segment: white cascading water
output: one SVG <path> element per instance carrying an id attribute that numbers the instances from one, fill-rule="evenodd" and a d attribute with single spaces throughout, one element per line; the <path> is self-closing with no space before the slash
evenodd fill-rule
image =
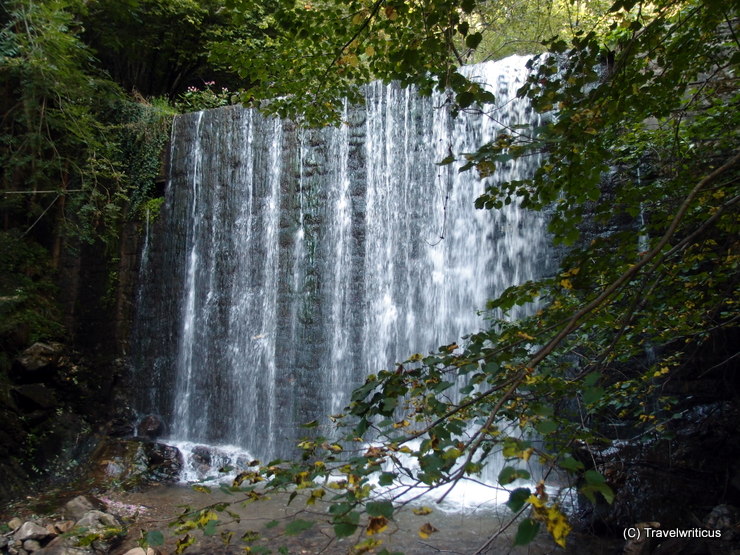
<path id="1" fill-rule="evenodd" d="M 543 217 L 512 204 L 498 211 L 476 210 L 473 203 L 485 187 L 474 171 L 458 172 L 459 164 L 437 165 L 447 154 L 472 152 L 506 128 L 531 122 L 532 112 L 526 101 L 514 96 L 526 77 L 525 58 L 514 57 L 465 69 L 490 86 L 497 104 L 486 108 L 487 115 L 465 114 L 451 119 L 443 95 L 420 99 L 412 90 L 376 83 L 367 87 L 365 107 L 344 107 L 343 126 L 303 131 L 290 122 L 263 117 L 253 110 L 232 107 L 179 116 L 174 123 L 167 200 L 149 250 L 148 281 L 142 286 L 137 339 L 140 412 L 161 414 L 173 441 L 219 446 L 222 453 L 241 451 L 263 460 L 289 456 L 302 432 L 297 425 L 341 411 L 364 376 L 404 360 L 414 353 L 426 353 L 485 326 L 476 312 L 508 286 L 534 278 L 550 270 L 551 262 Z M 531 172 L 536 160 L 503 163 L 492 179 L 519 179 Z"/>

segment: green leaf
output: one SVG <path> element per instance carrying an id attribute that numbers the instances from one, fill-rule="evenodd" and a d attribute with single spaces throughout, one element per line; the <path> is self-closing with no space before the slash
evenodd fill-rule
<path id="1" fill-rule="evenodd" d="M 584 464 L 574 458 L 569 454 L 564 455 L 559 462 L 559 466 L 565 470 L 573 472 L 578 471 L 584 468 Z"/>
<path id="2" fill-rule="evenodd" d="M 524 505 L 531 494 L 530 489 L 526 488 L 517 488 L 510 493 L 509 499 L 506 504 L 512 512 L 518 512 Z"/>
<path id="3" fill-rule="evenodd" d="M 593 470 L 589 470 L 584 473 L 583 477 L 585 481 L 589 484 L 600 484 L 605 483 L 605 479 L 603 475 L 597 471 Z"/>
<path id="4" fill-rule="evenodd" d="M 543 420 L 535 424 L 535 429 L 541 434 L 546 435 L 554 432 L 558 429 L 558 425 L 554 421 L 548 420 Z"/>
<path id="5" fill-rule="evenodd" d="M 357 529 L 358 525 L 354 523 L 350 522 L 343 521 L 333 525 L 335 535 L 339 538 L 349 537 L 355 533 Z"/>
<path id="6" fill-rule="evenodd" d="M 513 482 L 518 479 L 530 479 L 530 474 L 527 470 L 514 468 L 516 467 L 507 466 L 502 469 L 498 477 L 499 484 L 503 485 L 507 485 Z"/>
<path id="7" fill-rule="evenodd" d="M 288 523 L 285 529 L 285 533 L 288 535 L 296 535 L 310 528 L 314 525 L 314 522 L 300 519 L 296 519 Z"/>
<path id="8" fill-rule="evenodd" d="M 465 43 L 468 48 L 474 49 L 478 47 L 481 42 L 483 37 L 480 32 L 476 32 L 468 35 L 465 40 Z"/>
<path id="9" fill-rule="evenodd" d="M 536 536 L 539 530 L 540 523 L 530 518 L 526 518 L 520 522 L 514 541 L 514 546 L 521 546 L 529 544 Z"/>
<path id="10" fill-rule="evenodd" d="M 472 92 L 468 91 L 462 91 L 456 95 L 456 101 L 460 107 L 465 108 L 470 106 L 475 100 L 475 96 Z"/>
<path id="11" fill-rule="evenodd" d="M 380 474 L 378 482 L 380 486 L 387 486 L 392 484 L 396 477 L 396 474 L 388 472 L 384 472 Z"/>
<path id="12" fill-rule="evenodd" d="M 271 520 L 265 524 L 265 527 L 269 529 L 272 528 L 273 528 L 279 525 L 279 521 L 275 520 Z"/>
<path id="13" fill-rule="evenodd" d="M 366 507 L 366 511 L 369 516 L 383 516 L 390 519 L 393 515 L 394 509 L 392 502 L 388 501 L 381 501 L 377 502 L 371 502 L 367 503 Z"/>
<path id="14" fill-rule="evenodd" d="M 587 484 L 579 489 L 580 493 L 586 496 L 592 503 L 596 504 L 597 500 L 596 499 L 595 493 L 600 493 L 606 502 L 610 504 L 614 502 L 614 491 L 605 483 L 594 483 L 590 484 Z"/>
<path id="15" fill-rule="evenodd" d="M 203 534 L 206 536 L 211 536 L 215 535 L 217 531 L 217 527 L 219 524 L 218 520 L 212 519 L 214 520 L 209 520 L 206 524 L 203 529 Z"/>
<path id="16" fill-rule="evenodd" d="M 584 390 L 582 396 L 584 404 L 591 404 L 596 402 L 602 398 L 605 392 L 604 388 L 598 387 L 593 387 Z"/>
<path id="17" fill-rule="evenodd" d="M 145 539 L 146 545 L 154 547 L 160 546 L 164 544 L 164 536 L 161 531 L 153 530 L 148 532 L 147 533 Z"/>

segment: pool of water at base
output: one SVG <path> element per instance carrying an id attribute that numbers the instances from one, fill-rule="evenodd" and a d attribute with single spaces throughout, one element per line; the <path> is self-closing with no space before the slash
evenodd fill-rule
<path id="1" fill-rule="evenodd" d="M 219 490 L 204 494 L 184 485 L 158 485 L 139 492 L 122 493 L 110 496 L 117 503 L 140 508 L 139 513 L 129 528 L 129 536 L 111 555 L 120 555 L 135 546 L 140 534 L 159 529 L 167 540 L 161 548 L 164 554 L 174 553 L 178 538 L 184 537 L 185 533 L 177 535 L 169 524 L 187 508 L 200 509 L 217 503 L 230 503 L 229 510 L 238 515 L 239 522 L 224 513 L 214 536 L 205 536 L 199 531 L 189 532 L 197 541 L 185 551 L 185 555 L 230 555 L 243 554 L 246 545 L 267 547 L 274 554 L 285 552 L 295 555 L 342 555 L 351 553 L 354 545 L 369 538 L 361 525 L 355 535 L 339 540 L 334 538 L 326 503 L 320 501 L 308 507 L 302 494 L 289 503 L 289 494 L 271 494 L 268 499 L 244 503 L 245 495 L 229 495 Z M 409 507 L 397 511 L 386 530 L 371 537 L 383 542 L 372 553 L 377 553 L 383 549 L 408 555 L 472 555 L 477 553 L 542 555 L 552 553 L 603 555 L 620 553 L 621 542 L 571 533 L 566 550 L 557 546 L 543 529 L 535 540 L 527 546 L 512 546 L 517 523 L 510 525 L 493 540 L 488 540 L 510 522 L 512 516 L 506 507 L 484 507 L 458 514 L 433 509 L 430 514 L 418 515 Z M 313 522 L 311 527 L 295 535 L 285 534 L 286 524 L 297 519 Z M 260 537 L 249 545 L 240 539 L 249 532 L 254 532 Z M 426 537 L 420 537 L 419 530 L 428 525 L 435 531 Z M 223 544 L 222 534 L 232 532 L 230 545 Z"/>

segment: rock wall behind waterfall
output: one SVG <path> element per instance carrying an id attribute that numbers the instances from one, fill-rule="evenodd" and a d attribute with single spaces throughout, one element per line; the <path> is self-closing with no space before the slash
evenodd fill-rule
<path id="1" fill-rule="evenodd" d="M 525 77 L 524 58 L 512 58 L 472 69 L 491 85 L 498 102 L 488 116 L 467 115 L 451 120 L 443 96 L 420 99 L 412 91 L 379 84 L 368 86 L 365 106 L 345 108 L 344 126 L 306 131 L 289 122 L 266 118 L 251 110 L 233 107 L 179 116 L 174 123 L 167 201 L 142 264 L 142 283 L 134 342 L 138 409 L 163 415 L 171 438 L 205 443 L 239 445 L 261 458 L 288 455 L 297 436 L 296 425 L 340 410 L 364 376 L 410 356 L 459 339 L 484 325 L 475 312 L 504 288 L 548 271 L 551 263 L 542 216 L 525 212 L 513 204 L 498 212 L 474 210 L 474 200 L 484 189 L 474 172 L 458 173 L 456 165 L 437 165 L 450 152 L 471 152 L 505 127 L 527 122 L 532 112 L 522 100 L 513 98 Z M 498 171 L 501 178 L 514 179 L 532 169 L 509 162 Z"/>

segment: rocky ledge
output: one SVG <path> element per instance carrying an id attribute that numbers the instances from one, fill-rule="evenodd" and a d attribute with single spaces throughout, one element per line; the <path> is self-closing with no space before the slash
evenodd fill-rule
<path id="1" fill-rule="evenodd" d="M 62 519 L 53 519 L 49 518 L 24 520 L 13 518 L 3 526 L 8 530 L 0 536 L 0 553 L 11 555 L 106 555 L 112 553 L 119 545 L 127 533 L 125 521 L 136 515 L 138 508 L 111 502 L 107 505 L 103 500 L 87 495 L 73 498 L 65 504 L 61 511 Z M 154 547 L 129 549 L 123 555 L 162 555 Z"/>

